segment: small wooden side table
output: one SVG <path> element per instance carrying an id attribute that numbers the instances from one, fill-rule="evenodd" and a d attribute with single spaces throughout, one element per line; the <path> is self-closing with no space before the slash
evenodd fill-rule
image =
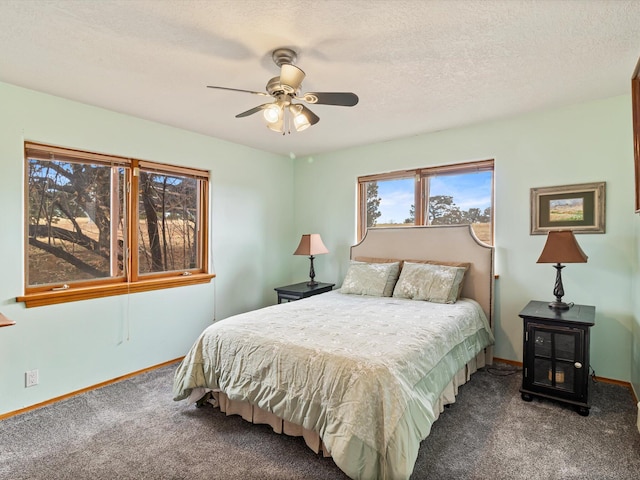
<path id="1" fill-rule="evenodd" d="M 306 282 L 280 287 L 273 289 L 277 292 L 278 298 L 278 305 L 284 301 L 293 301 L 324 293 L 331 291 L 335 284 L 331 283 L 323 283 L 319 282 L 313 286 L 308 286 Z"/>
<path id="2" fill-rule="evenodd" d="M 523 401 L 531 401 L 533 395 L 561 401 L 574 405 L 579 413 L 584 416 L 589 415 L 590 404 L 589 397 L 590 328 L 595 325 L 595 307 L 586 305 L 573 305 L 569 310 L 557 311 L 549 308 L 547 302 L 532 301 L 518 314 L 523 320 L 523 382 L 520 390 Z"/>

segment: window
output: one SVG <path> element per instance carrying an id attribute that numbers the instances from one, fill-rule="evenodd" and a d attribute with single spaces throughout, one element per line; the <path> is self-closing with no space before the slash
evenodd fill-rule
<path id="1" fill-rule="evenodd" d="M 207 223 L 208 173 L 204 171 L 31 143 L 25 143 L 26 190 L 25 295 L 17 300 L 25 301 L 28 307 L 140 291 L 207 282 L 213 277 L 207 273 Z"/>
<path id="2" fill-rule="evenodd" d="M 402 171 L 359 177 L 358 226 L 359 240 L 363 237 L 368 228 L 394 227 L 422 225 L 438 225 L 471 224 L 475 234 L 483 242 L 493 245 L 493 160 L 461 164 Z"/>

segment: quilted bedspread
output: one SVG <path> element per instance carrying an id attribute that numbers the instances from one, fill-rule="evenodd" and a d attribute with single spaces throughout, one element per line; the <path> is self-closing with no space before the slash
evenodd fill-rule
<path id="1" fill-rule="evenodd" d="M 222 390 L 233 400 L 247 401 L 286 420 L 318 432 L 336 464 L 352 479 L 407 479 L 412 473 L 421 440 L 426 438 L 438 414 L 437 399 L 456 372 L 493 341 L 491 330 L 480 306 L 473 300 L 462 299 L 454 304 L 441 304 L 387 297 L 372 297 L 343 294 L 338 290 L 297 301 L 273 306 L 239 315 L 214 323 L 202 333 L 176 371 L 174 385 L 174 400 L 186 399 L 196 386 Z"/>

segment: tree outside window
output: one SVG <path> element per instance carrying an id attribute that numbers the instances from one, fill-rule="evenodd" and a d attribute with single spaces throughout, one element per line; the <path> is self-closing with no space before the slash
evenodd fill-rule
<path id="1" fill-rule="evenodd" d="M 360 177 L 358 180 L 361 191 L 366 191 L 366 195 L 361 195 L 358 218 L 362 219 L 366 210 L 366 222 L 360 221 L 359 235 L 361 239 L 368 228 L 376 228 L 424 225 L 447 225 L 470 224 L 478 238 L 487 244 L 493 244 L 493 160 L 421 169 Z"/>
<path id="2" fill-rule="evenodd" d="M 159 282 L 144 284 L 157 278 L 203 276 L 197 279 L 177 278 L 164 282 L 166 287 L 211 280 L 207 273 L 206 236 L 206 202 L 208 195 L 208 173 L 203 171 L 37 144 L 27 143 L 25 149 L 27 187 L 26 234 L 26 295 L 18 300 L 28 304 L 32 295 L 39 294 L 54 298 L 53 304 L 78 295 L 83 298 L 83 289 L 89 297 L 124 293 L 116 285 L 125 285 L 128 293 L 135 284 L 137 291 L 162 288 Z"/>

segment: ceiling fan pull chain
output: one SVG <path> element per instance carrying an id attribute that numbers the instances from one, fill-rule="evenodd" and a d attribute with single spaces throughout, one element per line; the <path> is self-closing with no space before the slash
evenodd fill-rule
<path id="1" fill-rule="evenodd" d="M 285 118 L 285 122 L 288 134 L 291 134 L 291 116 L 288 108 L 286 108 L 283 110 L 283 114 Z"/>

